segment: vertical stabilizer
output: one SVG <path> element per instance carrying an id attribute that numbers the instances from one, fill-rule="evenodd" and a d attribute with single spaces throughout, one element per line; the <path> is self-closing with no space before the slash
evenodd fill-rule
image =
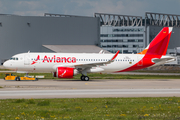
<path id="1" fill-rule="evenodd" d="M 159 33 L 152 41 L 142 52 L 138 53 L 139 54 L 155 55 L 166 55 L 167 50 L 170 38 L 172 31 L 173 28 L 171 27 L 164 27 Z"/>

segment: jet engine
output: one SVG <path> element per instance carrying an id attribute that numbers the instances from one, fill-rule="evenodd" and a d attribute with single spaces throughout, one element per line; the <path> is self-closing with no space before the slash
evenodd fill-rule
<path id="1" fill-rule="evenodd" d="M 79 73 L 75 68 L 65 67 L 57 67 L 56 73 L 55 71 L 54 73 L 54 77 L 63 78 L 73 78 L 73 76 L 78 74 Z"/>

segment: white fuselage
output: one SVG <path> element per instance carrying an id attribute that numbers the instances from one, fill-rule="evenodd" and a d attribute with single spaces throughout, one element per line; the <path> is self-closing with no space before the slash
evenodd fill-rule
<path id="1" fill-rule="evenodd" d="M 78 64 L 98 63 L 105 62 L 109 60 L 113 57 L 113 54 L 95 54 L 83 53 L 79 54 L 75 53 L 21 53 L 23 54 L 18 54 L 13 56 L 10 60 L 6 61 L 4 64 L 5 67 L 11 69 L 18 71 L 35 72 L 55 72 L 57 67 L 61 66 L 65 66 L 69 67 L 74 66 L 75 68 L 77 64 L 80 65 Z M 95 66 L 90 68 L 89 72 L 115 72 L 123 70 L 132 66 L 139 62 L 145 56 L 141 54 L 118 54 L 118 55 L 114 61 L 115 62 L 109 63 L 111 64 L 106 64 Z M 138 65 L 141 66 L 142 66 L 143 63 L 142 62 Z"/>

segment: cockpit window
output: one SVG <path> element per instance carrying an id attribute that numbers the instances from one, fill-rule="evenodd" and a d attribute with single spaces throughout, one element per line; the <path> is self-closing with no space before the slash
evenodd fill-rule
<path id="1" fill-rule="evenodd" d="M 11 60 L 18 60 L 18 58 L 13 57 L 11 58 L 9 59 Z"/>

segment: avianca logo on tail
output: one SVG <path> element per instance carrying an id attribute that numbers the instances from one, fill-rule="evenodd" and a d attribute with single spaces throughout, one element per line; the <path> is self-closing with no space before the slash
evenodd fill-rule
<path id="1" fill-rule="evenodd" d="M 43 59 L 42 60 L 43 63 L 47 62 L 48 63 L 76 63 L 76 58 L 74 57 L 56 57 L 56 55 L 52 56 L 54 57 L 49 57 L 45 55 Z M 32 65 L 38 62 L 39 59 L 40 61 L 40 55 L 38 55 L 37 58 L 37 60 L 36 58 L 33 62 L 32 60 L 31 66 Z"/>

